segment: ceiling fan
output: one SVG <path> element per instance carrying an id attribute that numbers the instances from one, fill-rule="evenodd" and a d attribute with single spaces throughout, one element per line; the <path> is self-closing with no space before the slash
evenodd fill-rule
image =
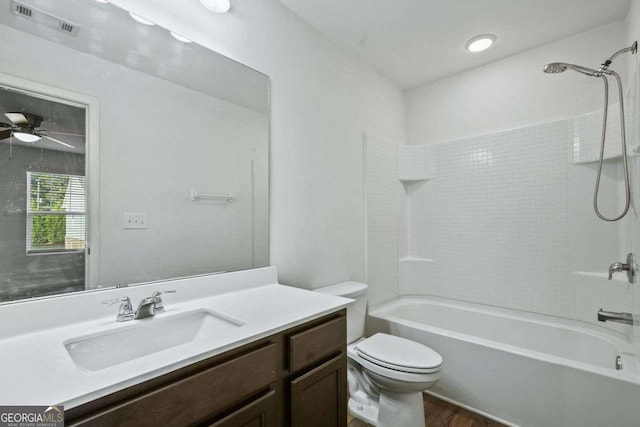
<path id="1" fill-rule="evenodd" d="M 84 134 L 67 133 L 63 132 L 51 131 L 40 129 L 43 119 L 42 117 L 31 113 L 13 112 L 8 112 L 3 115 L 11 122 L 11 124 L 0 122 L 0 140 L 8 138 L 12 136 L 23 142 L 36 142 L 44 138 L 52 141 L 71 149 L 77 149 L 72 145 L 48 135 L 50 134 L 76 136 L 84 137 Z"/>

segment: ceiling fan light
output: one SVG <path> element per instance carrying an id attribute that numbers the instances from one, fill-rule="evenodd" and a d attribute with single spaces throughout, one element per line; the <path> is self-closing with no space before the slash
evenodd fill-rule
<path id="1" fill-rule="evenodd" d="M 171 36 L 175 38 L 177 40 L 184 43 L 192 43 L 192 40 L 179 34 L 172 31 L 170 31 Z"/>
<path id="2" fill-rule="evenodd" d="M 139 23 L 149 26 L 153 26 L 157 25 L 155 23 L 144 18 L 138 15 L 131 12 L 129 12 L 129 14 L 131 17 L 132 18 Z"/>
<path id="3" fill-rule="evenodd" d="M 20 141 L 27 143 L 33 143 L 38 141 L 42 138 L 41 137 L 29 131 L 23 130 L 18 130 L 20 131 L 15 131 L 13 132 L 13 136 Z"/>
<path id="4" fill-rule="evenodd" d="M 212 12 L 220 14 L 228 12 L 230 9 L 230 0 L 200 0 L 201 4 L 206 8 Z"/>

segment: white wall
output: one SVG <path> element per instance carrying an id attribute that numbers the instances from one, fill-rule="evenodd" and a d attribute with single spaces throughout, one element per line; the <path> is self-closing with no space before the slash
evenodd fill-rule
<path id="1" fill-rule="evenodd" d="M 359 60 L 340 51 L 327 38 L 304 22 L 276 0 L 234 0 L 231 14 L 217 16 L 200 8 L 199 2 L 167 2 L 160 0 L 118 0 L 114 2 L 180 33 L 204 45 L 269 75 L 272 81 L 271 263 L 278 266 L 280 279 L 283 283 L 311 288 L 349 279 L 364 280 L 364 237 L 362 171 L 362 132 L 368 131 L 402 141 L 404 137 L 403 95 L 400 89 Z M 197 12 L 190 16 L 188 10 Z"/>
<path id="2" fill-rule="evenodd" d="M 598 79 L 567 72 L 557 75 L 550 75 L 542 72 L 543 65 L 550 62 L 568 62 L 595 68 L 613 53 L 626 45 L 625 22 L 617 21 L 513 56 L 454 76 L 408 90 L 406 94 L 407 140 L 409 144 L 431 143 L 474 136 L 567 118 L 592 111 L 602 106 L 602 82 Z M 626 57 L 620 57 L 615 64 L 615 69 L 626 74 Z"/>

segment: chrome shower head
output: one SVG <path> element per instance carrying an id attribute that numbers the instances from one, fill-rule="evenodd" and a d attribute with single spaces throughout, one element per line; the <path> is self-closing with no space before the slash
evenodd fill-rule
<path id="1" fill-rule="evenodd" d="M 550 74 L 561 73 L 567 70 L 567 65 L 562 63 L 549 63 L 544 66 L 543 71 Z"/>
<path id="2" fill-rule="evenodd" d="M 557 73 L 561 73 L 569 69 L 579 72 L 583 74 L 595 77 L 600 77 L 601 72 L 585 67 L 577 65 L 565 63 L 549 63 L 544 66 L 543 71 L 546 73 L 550 73 L 552 74 Z"/>

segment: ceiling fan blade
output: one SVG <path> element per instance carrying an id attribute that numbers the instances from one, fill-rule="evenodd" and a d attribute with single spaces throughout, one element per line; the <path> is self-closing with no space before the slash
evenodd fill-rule
<path id="1" fill-rule="evenodd" d="M 18 126 L 29 126 L 29 120 L 24 114 L 20 113 L 13 112 L 9 112 L 4 114 L 11 122 Z"/>
<path id="2" fill-rule="evenodd" d="M 2 140 L 10 137 L 12 132 L 12 129 L 10 128 L 6 128 L 0 127 L 0 140 Z"/>
<path id="3" fill-rule="evenodd" d="M 85 134 L 74 133 L 66 132 L 55 131 L 49 130 L 39 129 L 39 132 L 43 132 L 47 134 L 53 134 L 70 136 L 83 137 L 85 137 Z"/>
<path id="4" fill-rule="evenodd" d="M 42 138 L 45 138 L 62 145 L 69 148 L 73 149 L 77 149 L 74 146 L 59 140 L 45 135 L 41 135 Z"/>

